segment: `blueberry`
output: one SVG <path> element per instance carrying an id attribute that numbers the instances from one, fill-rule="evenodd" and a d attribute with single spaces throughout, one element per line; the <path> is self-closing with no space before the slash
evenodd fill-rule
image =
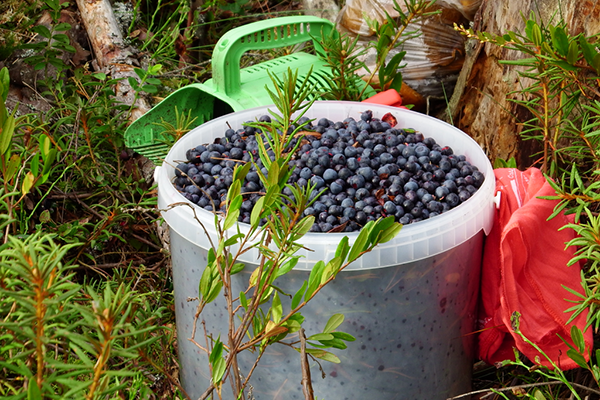
<path id="1" fill-rule="evenodd" d="M 393 215 L 396 213 L 397 209 L 396 205 L 391 201 L 388 201 L 384 203 L 383 208 L 385 212 L 389 215 Z"/>
<path id="2" fill-rule="evenodd" d="M 356 191 L 356 192 L 355 196 L 357 200 L 362 200 L 368 197 L 370 194 L 368 190 L 364 188 L 358 188 Z"/>
<path id="3" fill-rule="evenodd" d="M 348 197 L 341 202 L 341 206 L 345 208 L 353 208 L 354 206 L 354 201 Z"/>
<path id="4" fill-rule="evenodd" d="M 419 188 L 417 182 L 413 181 L 408 181 L 404 186 L 404 190 L 405 192 L 412 191 L 417 191 Z"/>
<path id="5" fill-rule="evenodd" d="M 458 195 L 457 194 L 452 192 L 453 193 L 449 193 L 445 198 L 445 202 L 452 208 L 456 207 L 460 202 L 461 201 Z"/>
<path id="6" fill-rule="evenodd" d="M 470 192 L 466 190 L 461 190 L 458 195 L 461 202 L 463 202 L 469 199 L 471 195 L 471 193 Z"/>
<path id="7" fill-rule="evenodd" d="M 365 177 L 361 175 L 354 175 L 349 178 L 348 179 L 348 185 L 352 186 L 354 189 L 358 189 L 364 187 L 366 182 Z"/>
<path id="8" fill-rule="evenodd" d="M 341 193 L 344 189 L 342 185 L 341 185 L 337 182 L 331 182 L 331 184 L 329 186 L 330 192 L 333 194 L 337 194 Z"/>
<path id="9" fill-rule="evenodd" d="M 450 192 L 449 188 L 448 188 L 445 186 L 440 186 L 435 189 L 435 195 L 437 199 L 442 199 L 446 197 Z"/>
<path id="10" fill-rule="evenodd" d="M 325 186 L 325 182 L 323 178 L 319 176 L 312 176 L 310 179 L 310 180 L 313 185 L 316 190 L 323 188 Z"/>

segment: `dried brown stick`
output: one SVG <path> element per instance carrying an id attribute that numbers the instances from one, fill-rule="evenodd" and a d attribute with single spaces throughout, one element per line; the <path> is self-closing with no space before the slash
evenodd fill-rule
<path id="1" fill-rule="evenodd" d="M 306 400 L 314 400 L 314 392 L 312 386 L 310 369 L 308 361 L 308 356 L 306 352 L 306 339 L 303 327 L 299 332 L 299 334 L 301 345 L 301 360 L 302 380 L 301 382 L 304 395 Z"/>

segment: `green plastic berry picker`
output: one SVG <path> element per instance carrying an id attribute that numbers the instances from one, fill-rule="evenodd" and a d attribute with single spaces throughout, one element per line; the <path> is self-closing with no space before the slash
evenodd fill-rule
<path id="1" fill-rule="evenodd" d="M 267 71 L 279 77 L 290 68 L 298 71 L 299 81 L 303 80 L 312 67 L 310 79 L 320 89 L 327 91 L 331 73 L 329 68 L 320 57 L 303 52 L 297 52 L 252 66 L 240 69 L 240 59 L 245 52 L 253 50 L 270 49 L 295 45 L 312 40 L 315 47 L 319 46 L 318 41 L 312 39 L 328 35 L 334 27 L 333 23 L 325 19 L 307 16 L 292 16 L 259 21 L 233 29 L 221 37 L 214 49 L 212 61 L 212 78 L 203 83 L 189 85 L 175 91 L 143 116 L 131 124 L 125 133 L 125 142 L 128 147 L 147 157 L 157 165 L 161 164 L 169 149 L 168 138 L 162 136 L 164 129 L 160 124 L 169 123 L 176 126 L 176 112 L 187 115 L 191 109 L 191 118 L 196 117 L 191 129 L 212 119 L 229 113 L 272 104 L 272 100 L 265 89 L 266 85 L 273 85 Z"/>

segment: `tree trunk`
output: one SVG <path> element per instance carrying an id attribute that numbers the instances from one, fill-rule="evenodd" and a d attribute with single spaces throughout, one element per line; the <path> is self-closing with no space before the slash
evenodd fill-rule
<path id="1" fill-rule="evenodd" d="M 520 53 L 502 48 L 489 43 L 483 45 L 474 40 L 467 43 L 467 56 L 452 98 L 449 104 L 449 115 L 456 126 L 467 133 L 479 143 L 492 161 L 498 158 L 508 159 L 515 156 L 519 167 L 527 167 L 534 161 L 529 157 L 536 152 L 536 143 L 529 141 L 525 142 L 520 139 L 520 133 L 523 128 L 519 123 L 530 118 L 529 112 L 508 99 L 516 99 L 516 94 L 511 94 L 528 84 L 518 74 L 519 67 L 499 64 L 498 60 L 515 60 L 524 56 Z M 495 34 L 503 34 L 509 31 L 523 33 L 525 26 L 522 16 L 527 18 L 532 11 L 540 22 L 557 24 L 562 17 L 570 34 L 576 35 L 582 32 L 589 36 L 600 31 L 600 0 L 510 0 L 506 2 L 497 0 L 484 0 L 475 18 L 473 29 L 477 31 L 485 31 Z M 447 114 L 443 119 L 450 119 Z"/>
<path id="2" fill-rule="evenodd" d="M 144 97 L 135 98 L 135 91 L 128 82 L 127 78 L 132 77 L 139 80 L 133 69 L 139 62 L 126 47 L 121 32 L 114 15 L 110 2 L 106 0 L 77 0 L 77 4 L 91 44 L 93 49 L 98 69 L 107 72 L 113 79 L 123 78 L 116 86 L 115 90 L 117 99 L 127 105 L 136 104 L 129 119 L 133 122 L 152 107 Z"/>

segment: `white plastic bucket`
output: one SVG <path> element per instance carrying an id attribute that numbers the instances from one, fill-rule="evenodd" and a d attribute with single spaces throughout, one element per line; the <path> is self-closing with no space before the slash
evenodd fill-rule
<path id="1" fill-rule="evenodd" d="M 342 312 L 347 318 L 339 329 L 357 337 L 345 350 L 335 351 L 342 364 L 320 363 L 327 378 L 323 379 L 315 362 L 311 366 L 315 396 L 329 400 L 365 398 L 383 399 L 442 399 L 468 391 L 470 387 L 473 344 L 483 237 L 491 228 L 493 221 L 494 176 L 491 164 L 477 143 L 461 131 L 437 119 L 407 110 L 364 103 L 327 101 L 315 103 L 306 115 L 311 118 L 327 118 L 337 122 L 349 117 L 360 118 L 360 113 L 370 108 L 378 119 L 390 111 L 396 118 L 400 128 L 412 128 L 461 154 L 485 175 L 484 183 L 472 197 L 458 207 L 433 218 L 403 227 L 395 239 L 378 247 L 348 267 L 303 310 L 307 335 L 320 332 L 331 315 Z M 187 300 L 198 296 L 198 285 L 206 260 L 209 240 L 195 218 L 199 219 L 215 238 L 214 215 L 188 202 L 173 186 L 174 166 L 183 161 L 187 150 L 222 136 L 229 126 L 237 129 L 245 122 L 263 116 L 271 106 L 252 109 L 227 115 L 208 122 L 189 132 L 172 147 L 163 166 L 157 169 L 158 205 L 170 230 L 181 380 L 185 389 L 192 398 L 199 398 L 209 383 L 206 354 L 189 340 L 193 327 L 196 303 Z M 251 380 L 253 396 L 257 399 L 302 399 L 300 359 L 297 352 L 285 346 L 275 345 L 264 355 Z M 359 233 L 306 234 L 301 242 L 309 249 L 293 271 L 279 281 L 278 286 L 288 293 L 295 293 L 316 261 L 331 259 L 341 238 L 347 235 L 352 243 Z M 227 334 L 225 304 L 217 301 L 207 307 L 202 316 L 209 332 Z M 257 253 L 246 252 L 241 259 L 248 267 L 235 277 L 233 292 L 238 293 L 246 287 L 250 273 L 257 264 Z M 242 356 L 241 369 L 250 365 L 252 357 Z M 204 342 L 200 325 L 195 340 Z M 191 206 L 169 207 L 177 203 L 187 203 Z M 240 224 L 242 232 L 247 226 Z"/>

